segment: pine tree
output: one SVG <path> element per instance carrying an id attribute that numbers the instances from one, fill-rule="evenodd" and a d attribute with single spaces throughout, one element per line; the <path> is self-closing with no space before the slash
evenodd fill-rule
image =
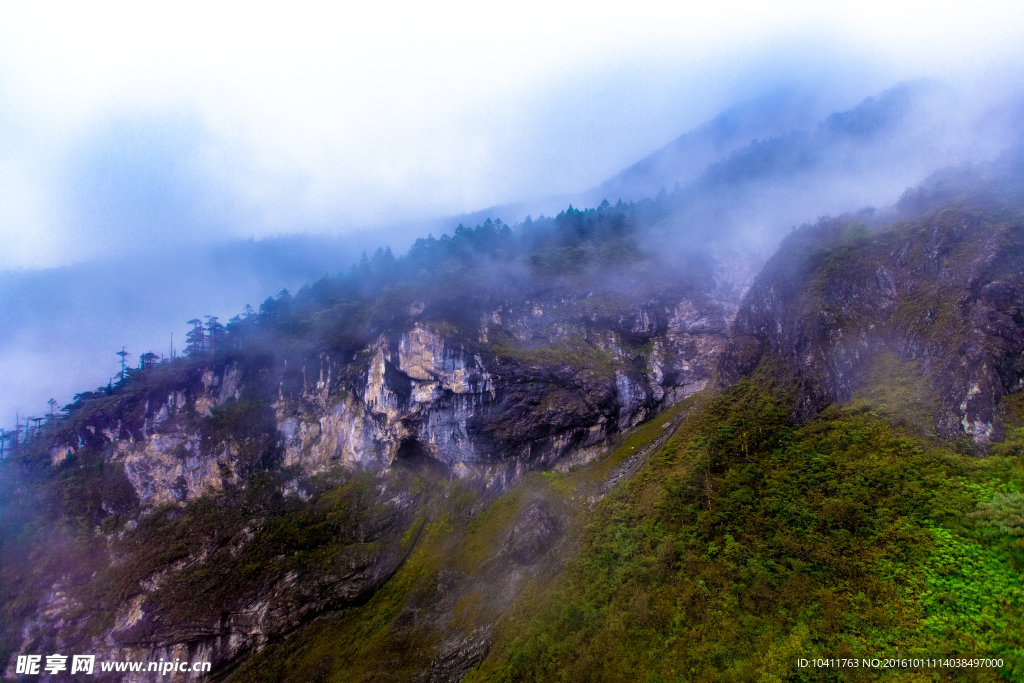
<path id="1" fill-rule="evenodd" d="M 186 352 L 190 355 L 198 355 L 206 352 L 206 337 L 202 321 L 198 319 L 193 319 L 186 322 L 194 327 L 186 336 L 187 347 Z"/>
<path id="2" fill-rule="evenodd" d="M 222 348 L 225 337 L 225 329 L 223 325 L 219 323 L 218 316 L 204 316 L 207 320 L 206 328 L 207 348 L 212 353 L 221 348 Z"/>

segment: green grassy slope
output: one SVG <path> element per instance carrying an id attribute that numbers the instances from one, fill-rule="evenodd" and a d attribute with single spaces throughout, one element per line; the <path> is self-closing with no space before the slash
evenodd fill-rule
<path id="1" fill-rule="evenodd" d="M 1019 578 L 1024 565 L 1024 464 L 1021 457 L 1022 396 L 1008 396 L 1003 405 L 1009 437 L 990 457 L 979 460 L 935 440 L 920 429 L 933 398 L 914 367 L 883 353 L 867 385 L 846 405 L 832 407 L 801 427 L 784 421 L 790 396 L 767 378 L 780 375 L 765 367 L 699 407 L 633 479 L 598 505 L 577 554 L 552 587 L 525 592 L 503 617 L 490 655 L 465 681 L 632 681 L 937 680 L 939 669 L 894 672 L 866 669 L 814 671 L 797 668 L 798 657 L 870 657 L 965 654 L 1003 657 L 1002 671 L 956 671 L 956 680 L 1024 680 L 1024 597 Z"/>

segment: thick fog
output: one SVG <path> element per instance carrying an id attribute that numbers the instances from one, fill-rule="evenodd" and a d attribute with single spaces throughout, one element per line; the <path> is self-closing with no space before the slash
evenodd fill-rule
<path id="1" fill-rule="evenodd" d="M 898 4 L 843 14 L 793 2 L 767 11 L 754 4 L 685 13 L 667 4 L 639 5 L 624 16 L 621 8 L 589 4 L 584 8 L 559 4 L 487 11 L 442 4 L 425 13 L 418 5 L 347 13 L 316 7 L 296 13 L 183 6 L 171 16 L 129 5 L 105 5 L 89 10 L 0 9 L 0 342 L 0 424 L 43 413 L 51 396 L 60 404 L 113 378 L 122 345 L 133 355 L 181 349 L 188 319 L 216 314 L 222 321 L 280 291 L 347 268 L 380 245 L 401 253 L 417 238 L 498 217 L 510 224 L 566 208 L 670 194 L 679 206 L 664 234 L 687 234 L 766 255 L 790 226 L 825 214 L 893 204 L 903 191 L 942 166 L 993 157 L 1024 134 L 1016 43 L 1024 12 L 980 5 L 969 17 L 936 7 L 926 19 Z"/>

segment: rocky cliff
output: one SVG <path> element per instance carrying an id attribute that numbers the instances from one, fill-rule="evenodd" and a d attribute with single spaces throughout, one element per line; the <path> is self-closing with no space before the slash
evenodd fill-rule
<path id="1" fill-rule="evenodd" d="M 948 440 L 968 436 L 979 446 L 1002 438 L 1002 424 L 996 414 L 1002 396 L 1024 387 L 1024 228 L 1015 212 L 985 210 L 969 203 L 954 203 L 884 228 L 869 227 L 870 215 L 821 221 L 790 236 L 759 275 L 738 312 L 730 344 L 721 361 L 719 382 L 728 385 L 769 357 L 781 362 L 780 371 L 794 378 L 799 399 L 792 419 L 802 422 L 830 403 L 848 401 L 852 391 L 864 382 L 871 359 L 886 348 L 905 360 L 920 360 L 935 402 L 933 431 Z"/>
<path id="2" fill-rule="evenodd" d="M 579 539 L 579 521 L 613 486 L 629 477 L 680 422 L 685 400 L 714 381 L 724 387 L 759 369 L 793 393 L 791 421 L 798 422 L 851 395 L 884 349 L 921 364 L 933 403 L 928 431 L 944 439 L 971 438 L 978 452 L 1002 438 L 1001 397 L 1022 387 L 1024 368 L 1024 231 L 1017 201 L 1000 204 L 985 194 L 911 193 L 897 217 L 866 212 L 796 229 L 754 280 L 759 261 L 723 247 L 667 256 L 650 250 L 673 229 L 656 204 L 566 213 L 520 235 L 493 223 L 417 245 L 400 261 L 382 252 L 345 275 L 264 302 L 259 313 L 198 332 L 190 356 L 132 371 L 121 383 L 87 393 L 37 431 L 4 466 L 4 518 L 2 642 L 9 677 L 17 654 L 68 651 L 132 661 L 208 660 L 223 679 L 250 680 L 300 675 L 279 667 L 300 649 L 308 681 L 341 670 L 356 680 L 449 680 L 465 673 L 488 649 L 494 624 L 524 590 L 553 579 Z M 667 416 L 642 427 L 643 441 L 623 441 L 632 429 L 663 411 Z M 328 643 L 345 643 L 344 655 L 315 654 Z M 639 219 L 659 229 L 640 234 Z"/>
<path id="3" fill-rule="evenodd" d="M 201 355 L 139 374 L 122 391 L 93 398 L 72 412 L 45 449 L 44 464 L 60 476 L 88 477 L 92 505 L 78 518 L 103 547 L 75 560 L 73 570 L 49 565 L 36 602 L 22 607 L 19 631 L 5 634 L 12 654 L 73 647 L 103 659 L 143 661 L 207 660 L 220 670 L 322 615 L 363 605 L 402 565 L 428 521 L 455 514 L 464 521 L 530 471 L 577 468 L 609 452 L 612 439 L 704 387 L 711 377 L 744 288 L 742 263 L 719 275 L 710 288 L 689 293 L 553 290 L 486 302 L 469 334 L 445 321 L 431 301 L 408 301 L 406 318 L 351 351 L 295 349 L 270 356 L 243 351 L 206 359 Z M 522 577 L 558 566 L 542 557 L 571 519 L 539 499 L 527 504 L 489 576 L 506 585 L 508 561 Z M 453 651 L 432 665 L 438 677 L 463 669 L 485 650 L 487 620 L 472 647 L 460 637 L 445 646 Z M 506 606 L 514 594 L 503 588 L 488 599 Z M 464 596 L 469 591 L 461 583 L 445 592 Z M 451 508 L 450 497 L 476 501 Z"/>
<path id="4" fill-rule="evenodd" d="M 564 457 L 596 446 L 707 385 L 739 301 L 653 301 L 631 308 L 615 308 L 619 302 L 561 299 L 555 302 L 537 301 L 495 307 L 476 339 L 461 338 L 443 325 L 429 320 L 411 321 L 407 330 L 391 336 L 382 335 L 345 365 L 327 356 L 284 358 L 276 369 L 230 359 L 218 364 L 194 364 L 174 378 L 131 396 L 111 397 L 102 409 L 75 416 L 48 451 L 54 467 L 82 448 L 104 453 L 104 464 L 122 471 L 132 493 L 103 503 L 110 513 L 133 503 L 145 508 L 183 501 L 239 484 L 252 469 L 270 464 L 292 474 L 296 481 L 337 468 L 378 470 L 424 458 L 485 488 L 502 489 L 526 471 L 544 469 Z M 300 366 L 301 382 L 289 386 L 289 363 Z"/>

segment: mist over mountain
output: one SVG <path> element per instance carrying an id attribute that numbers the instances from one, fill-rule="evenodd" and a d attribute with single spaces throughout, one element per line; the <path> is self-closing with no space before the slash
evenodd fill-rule
<path id="1" fill-rule="evenodd" d="M 781 89 L 734 106 L 693 130 L 685 133 L 661 148 L 587 192 L 578 202 L 585 206 L 595 205 L 603 199 L 631 201 L 654 196 L 662 189 L 671 190 L 676 183 L 685 185 L 695 179 L 711 164 L 754 141 L 775 137 L 797 130 L 808 130 L 820 122 L 821 118 L 831 112 L 823 111 L 818 92 L 791 87 Z"/>
<path id="2" fill-rule="evenodd" d="M 50 396 L 64 404 L 79 388 L 105 383 L 119 368 L 115 354 L 124 344 L 136 359 L 144 351 L 169 354 L 172 333 L 180 340 L 188 329 L 184 321 L 203 314 L 226 318 L 284 288 L 292 290 L 326 273 L 334 274 L 384 245 L 401 254 L 418 235 L 450 233 L 458 223 L 473 225 L 497 217 L 514 226 L 529 215 L 556 214 L 568 205 L 596 207 L 602 201 L 638 201 L 667 189 L 672 195 L 672 211 L 666 216 L 661 248 L 683 251 L 704 239 L 729 247 L 742 244 L 757 259 L 764 260 L 790 227 L 820 215 L 891 203 L 905 190 L 942 165 L 990 157 L 1024 132 L 1018 99 L 1001 93 L 987 101 L 967 102 L 952 88 L 930 80 L 897 85 L 847 111 L 824 115 L 814 90 L 785 88 L 736 105 L 585 193 L 494 207 L 463 216 L 425 221 L 386 230 L 336 236 L 302 236 L 166 249 L 43 271 L 8 271 L 0 279 L 0 305 L 6 322 L 0 341 L 0 369 L 6 379 L 0 403 L 0 415 L 41 413 Z"/>
<path id="3" fill-rule="evenodd" d="M 0 4 L 0 679 L 19 683 L 97 680 L 101 683 L 680 683 L 940 680 L 1024 683 L 1024 117 L 1024 4 L 993 0 L 970 3 L 630 3 L 183 3 Z"/>
<path id="4" fill-rule="evenodd" d="M 894 638 L 914 658 L 938 648 L 979 657 L 1012 678 L 1024 671 L 1024 607 L 1013 579 L 1024 561 L 1017 533 L 1024 445 L 1024 278 L 1024 147 L 1009 148 L 993 160 L 941 169 L 890 206 L 822 218 L 788 231 L 770 259 L 736 233 L 728 198 L 699 188 L 723 188 L 745 201 L 765 201 L 753 179 L 773 184 L 828 165 L 859 136 L 885 129 L 876 102 L 774 146 L 743 148 L 675 192 L 506 225 L 497 219 L 416 240 L 405 255 L 379 249 L 342 272 L 275 295 L 227 321 L 193 319 L 182 356 L 148 359 L 104 386 L 78 393 L 65 410 L 6 435 L 0 473 L 0 639 L 10 676 L 38 649 L 79 648 L 103 662 L 139 661 L 142 680 L 157 681 L 161 660 L 207 661 L 227 680 L 307 681 L 323 673 L 344 681 L 550 680 L 567 671 L 580 680 L 668 680 L 685 667 L 712 681 L 720 670 L 793 672 L 796 663 L 765 657 L 764 643 L 795 643 L 815 654 L 880 647 Z M 971 593 L 980 609 L 966 614 L 943 591 Z M 711 609 L 745 624 L 741 630 L 719 628 Z M 725 665 L 702 645 L 710 640 L 731 658 Z"/>
<path id="5" fill-rule="evenodd" d="M 172 344 L 178 353 L 184 348 L 185 321 L 199 315 L 214 315 L 226 321 L 248 304 L 257 306 L 263 299 L 284 289 L 293 291 L 327 274 L 335 274 L 383 246 L 402 252 L 421 234 L 450 230 L 451 219 L 393 226 L 386 231 L 365 231 L 356 233 L 295 235 L 163 248 L 74 264 L 56 269 L 0 271 L 0 314 L 6 322 L 0 334 L 0 374 L 4 379 L 0 400 L 0 414 L 41 415 L 48 399 L 56 396 L 62 405 L 85 386 L 104 384 L 119 371 L 120 363 L 115 353 L 125 346 L 130 354 L 129 362 L 137 363 L 140 355 L 148 351 L 170 357 Z"/>

